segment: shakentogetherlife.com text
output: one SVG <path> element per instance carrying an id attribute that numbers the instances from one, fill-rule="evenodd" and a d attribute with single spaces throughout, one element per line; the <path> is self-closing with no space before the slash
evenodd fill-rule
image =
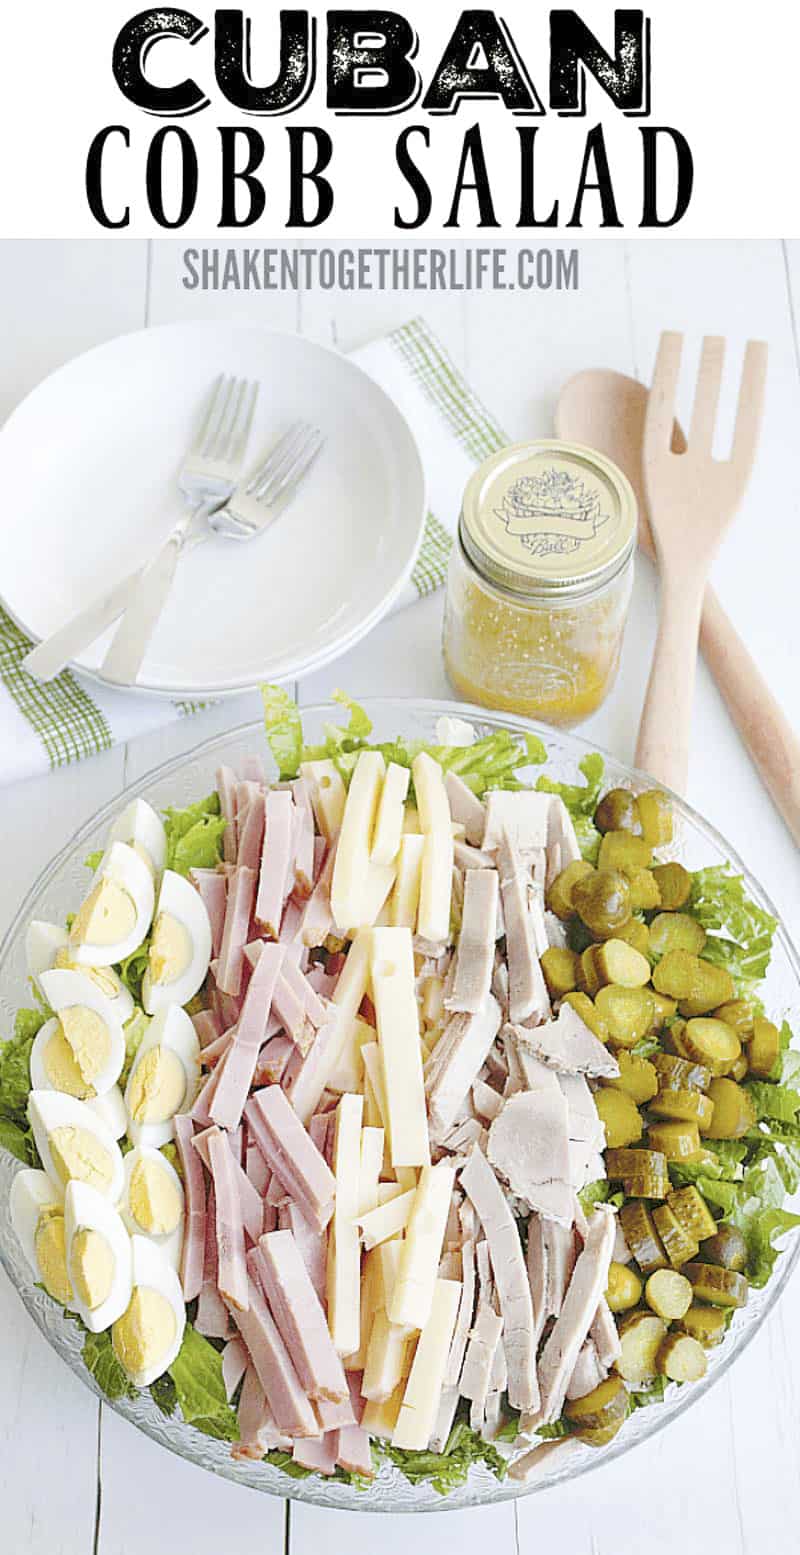
<path id="1" fill-rule="evenodd" d="M 579 290 L 579 254 L 576 248 L 478 247 L 461 244 L 449 247 L 384 247 L 310 246 L 234 248 L 212 247 L 184 249 L 182 283 L 187 290 L 234 291 L 311 291 L 317 289 L 351 291 L 446 291 Z"/>

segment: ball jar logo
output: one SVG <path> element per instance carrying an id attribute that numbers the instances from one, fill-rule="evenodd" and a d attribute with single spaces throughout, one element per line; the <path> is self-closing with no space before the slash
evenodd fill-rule
<path id="1" fill-rule="evenodd" d="M 349 136 L 348 159 L 337 168 L 333 132 L 336 118 L 408 118 L 392 145 L 393 228 L 416 231 L 432 220 L 444 228 L 622 227 L 621 199 L 602 121 L 587 130 L 569 187 L 541 208 L 536 199 L 548 153 L 537 120 L 586 117 L 588 81 L 604 105 L 631 119 L 650 116 L 651 51 L 649 19 L 640 8 L 609 12 L 612 37 L 603 43 L 571 7 L 550 10 L 546 49 L 524 50 L 503 18 L 490 9 L 463 10 L 450 30 L 437 16 L 425 41 L 436 63 L 424 72 L 419 64 L 420 38 L 408 18 L 395 10 L 281 10 L 271 60 L 254 69 L 254 35 L 265 20 L 238 9 L 218 9 L 210 21 L 187 9 L 161 7 L 140 11 L 123 26 L 113 44 L 111 66 L 120 95 L 144 115 L 182 122 L 210 110 L 215 96 L 233 116 L 280 121 L 317 102 L 327 123 L 273 124 L 266 133 L 249 122 L 217 123 L 215 185 L 220 228 L 251 228 L 265 216 L 290 230 L 324 226 L 335 210 L 337 177 L 359 183 Z M 92 139 L 86 159 L 86 196 L 94 218 L 105 228 L 125 228 L 142 205 L 160 228 L 184 228 L 194 214 L 205 169 L 187 123 L 171 122 L 151 132 L 124 122 L 105 125 Z M 691 202 L 694 161 L 685 135 L 671 125 L 640 124 L 635 216 L 639 227 L 669 227 L 680 221 Z M 507 112 L 515 178 L 515 209 L 498 211 L 492 157 L 481 122 L 470 123 L 443 178 L 434 138 L 436 118 L 488 111 L 495 104 Z M 279 155 L 287 161 L 285 208 L 277 211 L 269 171 Z M 131 189 L 132 140 L 145 134 L 144 189 Z M 156 66 L 166 41 L 171 42 L 170 73 Z M 364 200 L 384 199 L 386 190 L 366 187 Z M 503 143 L 503 175 L 511 164 Z"/>

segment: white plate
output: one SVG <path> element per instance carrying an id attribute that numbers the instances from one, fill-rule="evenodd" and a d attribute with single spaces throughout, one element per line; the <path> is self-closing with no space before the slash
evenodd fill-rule
<path id="1" fill-rule="evenodd" d="M 215 538 L 182 559 L 170 596 L 145 658 L 136 690 L 176 697 L 223 696 L 251 688 L 260 681 L 291 679 L 321 667 L 357 643 L 390 608 L 414 566 L 425 517 L 424 477 L 418 451 L 407 423 L 383 391 L 354 362 L 308 340 L 247 325 L 207 322 L 163 326 L 120 337 L 68 363 L 31 392 L 0 430 L 0 469 L 4 514 L 2 590 L 4 604 L 26 634 L 38 642 L 153 552 L 183 510 L 174 480 L 213 380 L 221 370 L 261 380 L 261 391 L 246 462 L 254 462 L 289 423 L 302 417 L 326 432 L 326 446 L 293 502 L 271 529 L 247 545 Z M 110 632 L 81 654 L 76 666 L 97 679 Z"/>

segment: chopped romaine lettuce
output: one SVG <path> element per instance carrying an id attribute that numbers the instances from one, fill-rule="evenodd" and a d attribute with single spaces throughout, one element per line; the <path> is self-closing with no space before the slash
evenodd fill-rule
<path id="1" fill-rule="evenodd" d="M 596 863 L 600 844 L 600 835 L 594 824 L 593 817 L 600 796 L 605 768 L 604 758 L 598 753 L 592 752 L 582 758 L 578 766 L 586 781 L 584 785 L 560 783 L 543 776 L 538 779 L 536 786 L 538 790 L 560 795 L 572 819 L 583 858 L 592 863 Z"/>
<path id="2" fill-rule="evenodd" d="M 282 780 L 297 777 L 303 744 L 301 716 L 296 704 L 288 691 L 281 687 L 273 685 L 262 685 L 261 689 L 264 712 L 266 738 Z"/>
<path id="3" fill-rule="evenodd" d="M 176 1390 L 176 1400 L 186 1423 L 219 1440 L 235 1441 L 240 1437 L 236 1414 L 228 1403 L 222 1373 L 222 1353 L 187 1323 L 179 1355 L 168 1369 Z"/>
<path id="4" fill-rule="evenodd" d="M 163 815 L 167 838 L 167 868 L 185 876 L 194 868 L 214 868 L 220 859 L 222 851 L 222 837 L 226 823 L 221 815 L 218 794 L 212 793 L 200 801 L 180 809 L 168 808 Z"/>
<path id="5" fill-rule="evenodd" d="M 141 945 L 118 965 L 118 974 L 130 993 L 136 1005 L 140 1005 L 142 996 L 142 980 L 147 967 L 149 945 L 148 941 L 144 941 Z"/>
<path id="6" fill-rule="evenodd" d="M 769 965 L 772 943 L 777 925 L 776 920 L 749 897 L 745 889 L 743 877 L 732 872 L 728 864 L 707 868 L 693 873 L 690 899 L 684 910 L 694 916 L 710 935 L 702 954 L 704 958 L 724 967 L 731 973 L 739 994 L 745 995 L 765 976 Z"/>
<path id="7" fill-rule="evenodd" d="M 174 1383 L 169 1373 L 165 1373 L 150 1385 L 150 1393 L 162 1414 L 167 1418 L 173 1417 L 177 1407 L 177 1391 Z"/>
<path id="8" fill-rule="evenodd" d="M 84 861 L 85 865 L 93 874 L 97 869 L 103 857 L 104 849 L 97 849 L 89 854 Z"/>
<path id="9" fill-rule="evenodd" d="M 101 1391 L 112 1401 L 124 1397 L 132 1398 L 136 1396 L 136 1389 L 129 1381 L 125 1372 L 114 1352 L 110 1329 L 99 1333 L 86 1332 L 82 1352 L 83 1360 Z"/>
<path id="10" fill-rule="evenodd" d="M 148 1018 L 141 1009 L 136 1008 L 123 1027 L 125 1039 L 125 1058 L 122 1072 L 120 1078 L 120 1085 L 124 1088 L 128 1078 L 133 1062 L 149 1023 Z"/>
<path id="11" fill-rule="evenodd" d="M 766 1284 L 772 1272 L 779 1250 L 773 1244 L 774 1238 L 800 1225 L 800 1216 L 784 1210 L 782 1206 L 786 1191 L 784 1180 L 774 1157 L 770 1156 L 747 1170 L 726 1217 L 743 1232 L 748 1248 L 747 1274 L 751 1284 L 760 1287 Z"/>
<path id="12" fill-rule="evenodd" d="M 30 1053 L 36 1035 L 52 1012 L 45 1008 L 23 1008 L 16 1013 L 13 1035 L 7 1040 L 0 1043 L 0 1145 L 28 1165 L 38 1165 L 38 1159 L 27 1117 L 27 1102 L 30 1089 Z"/>
<path id="13" fill-rule="evenodd" d="M 785 1086 L 771 1082 L 751 1081 L 744 1086 L 755 1107 L 758 1120 L 774 1120 L 786 1123 L 793 1123 L 800 1108 L 800 1093 Z"/>
<path id="14" fill-rule="evenodd" d="M 614 1192 L 611 1183 L 606 1179 L 600 1179 L 589 1184 L 578 1192 L 578 1197 L 584 1213 L 587 1217 L 598 1203 L 608 1203 L 619 1208 L 624 1201 L 624 1194 L 620 1192 Z"/>
<path id="15" fill-rule="evenodd" d="M 455 1424 L 441 1454 L 424 1450 L 415 1452 L 396 1448 L 384 1442 L 378 1444 L 380 1452 L 398 1467 L 412 1484 L 427 1480 L 439 1494 L 445 1495 L 466 1481 L 471 1466 L 481 1460 L 499 1478 L 503 1478 L 507 1469 L 506 1461 L 492 1444 L 470 1429 L 464 1421 Z"/>

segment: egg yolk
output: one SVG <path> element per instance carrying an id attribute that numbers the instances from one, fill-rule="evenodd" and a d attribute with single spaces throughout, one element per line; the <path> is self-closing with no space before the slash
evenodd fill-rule
<path id="1" fill-rule="evenodd" d="M 58 1207 L 42 1210 L 37 1224 L 34 1240 L 35 1255 L 42 1281 L 48 1294 L 63 1306 L 72 1301 L 73 1293 L 67 1269 L 64 1214 Z"/>
<path id="2" fill-rule="evenodd" d="M 96 1012 L 84 1006 L 72 1006 L 62 1010 L 59 1016 L 60 1022 L 81 1074 L 86 1082 L 91 1082 L 107 1067 L 111 1053 L 111 1038 L 106 1024 Z"/>
<path id="3" fill-rule="evenodd" d="M 172 984 L 189 966 L 192 959 L 192 942 L 185 925 L 169 913 L 163 912 L 156 917 L 149 952 L 149 967 L 153 981 L 160 984 Z"/>
<path id="4" fill-rule="evenodd" d="M 167 1121 L 179 1108 L 186 1092 L 186 1076 L 182 1063 L 174 1051 L 163 1046 L 154 1046 L 147 1050 L 138 1061 L 131 1077 L 129 1097 L 129 1110 L 135 1123 L 159 1123 Z"/>
<path id="5" fill-rule="evenodd" d="M 70 938 L 73 944 L 79 945 L 90 944 L 101 946 L 110 946 L 129 937 L 136 924 L 136 909 L 133 900 L 123 888 L 108 875 L 104 875 L 93 887 L 78 912 L 70 930 Z"/>
<path id="6" fill-rule="evenodd" d="M 129 1203 L 131 1214 L 143 1231 L 152 1236 L 168 1235 L 174 1231 L 179 1223 L 182 1211 L 180 1194 L 169 1174 L 151 1159 L 144 1158 L 139 1160 L 131 1173 L 129 1188 Z"/>
<path id="7" fill-rule="evenodd" d="M 80 1099 L 85 1100 L 94 1096 L 93 1087 L 86 1082 L 77 1063 L 72 1048 L 67 1040 L 60 1019 L 55 1030 L 45 1046 L 43 1056 L 44 1065 L 48 1078 L 55 1089 Z"/>
<path id="8" fill-rule="evenodd" d="M 67 947 L 62 947 L 56 954 L 54 968 L 78 971 L 92 981 L 109 1000 L 115 1000 L 119 995 L 119 988 L 112 975 L 103 968 L 95 968 L 83 966 L 76 962 L 71 958 Z"/>
<path id="9" fill-rule="evenodd" d="M 109 1242 L 99 1231 L 89 1228 L 81 1228 L 74 1234 L 71 1245 L 70 1270 L 74 1290 L 80 1301 L 90 1310 L 95 1310 L 107 1300 L 112 1288 L 115 1268 L 115 1258 Z"/>
<path id="10" fill-rule="evenodd" d="M 158 1291 L 150 1287 L 138 1286 L 134 1291 L 127 1310 L 112 1327 L 112 1342 L 115 1353 L 128 1374 L 134 1377 L 156 1366 L 174 1343 L 177 1329 L 175 1314 L 169 1301 Z"/>
<path id="11" fill-rule="evenodd" d="M 73 1179 L 84 1181 L 101 1193 L 107 1194 L 113 1180 L 113 1163 L 105 1147 L 90 1130 L 72 1125 L 60 1125 L 47 1136 L 54 1167 L 63 1184 Z"/>

